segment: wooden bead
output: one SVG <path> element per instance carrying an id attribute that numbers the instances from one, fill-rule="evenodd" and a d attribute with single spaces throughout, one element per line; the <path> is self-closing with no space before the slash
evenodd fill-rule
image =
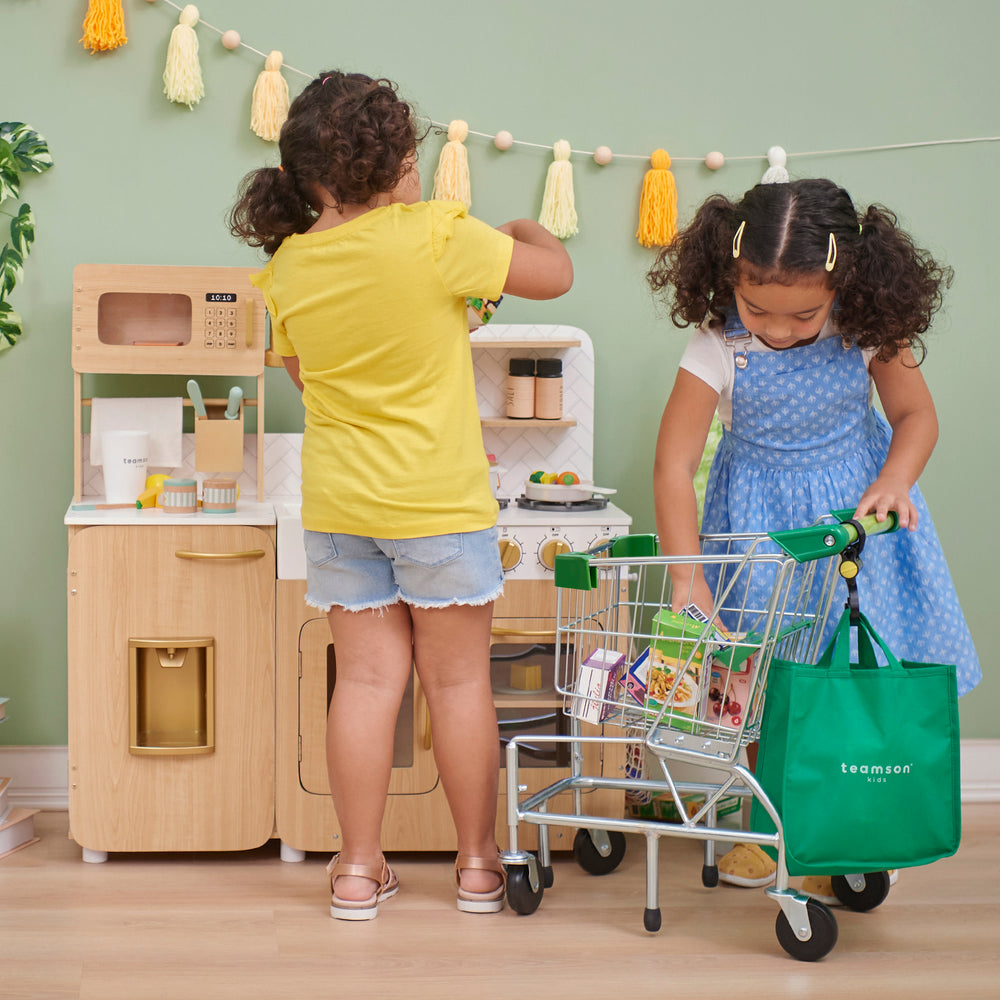
<path id="1" fill-rule="evenodd" d="M 241 36 L 237 31 L 230 29 L 223 33 L 221 40 L 224 47 L 230 50 L 238 48 L 241 43 Z"/>
<path id="2" fill-rule="evenodd" d="M 506 130 L 502 130 L 497 132 L 494 138 L 494 144 L 497 149 L 502 151 L 510 149 L 514 142 L 512 134 Z"/>
<path id="3" fill-rule="evenodd" d="M 725 163 L 725 157 L 720 151 L 712 151 L 706 155 L 704 163 L 710 170 L 719 170 Z"/>
<path id="4" fill-rule="evenodd" d="M 603 145 L 596 148 L 593 154 L 593 157 L 596 163 L 603 166 L 609 164 L 613 158 L 612 150 L 607 145 Z"/>

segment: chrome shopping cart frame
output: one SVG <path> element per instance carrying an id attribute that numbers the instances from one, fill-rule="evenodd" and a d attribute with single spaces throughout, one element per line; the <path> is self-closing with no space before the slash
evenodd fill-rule
<path id="1" fill-rule="evenodd" d="M 659 931 L 658 844 L 665 835 L 704 842 L 703 885 L 717 885 L 716 842 L 764 845 L 777 851 L 775 883 L 764 892 L 780 906 L 775 929 L 781 946 L 795 959 L 816 960 L 831 951 L 837 940 L 837 922 L 828 908 L 789 887 L 780 816 L 745 761 L 745 748 L 758 740 L 768 668 L 774 656 L 814 663 L 839 579 L 856 573 L 856 553 L 867 535 L 896 529 L 896 518 L 851 520 L 852 511 L 838 511 L 814 526 L 770 535 L 704 535 L 699 556 L 662 557 L 653 535 L 625 535 L 587 552 L 556 557 L 557 616 L 556 686 L 572 723 L 568 736 L 531 736 L 532 742 L 570 742 L 571 774 L 519 802 L 518 736 L 507 742 L 506 757 L 509 848 L 500 855 L 508 873 L 507 897 L 510 907 L 522 915 L 534 912 L 553 883 L 548 827 L 576 827 L 573 854 L 582 869 L 597 875 L 613 872 L 625 855 L 627 833 L 642 834 L 646 847 L 645 930 Z M 675 809 L 676 821 L 585 814 L 584 793 L 598 789 L 620 789 L 636 797 L 669 797 Z M 644 751 L 645 765 L 661 772 L 654 778 L 635 768 L 620 767 L 618 775 L 582 773 L 584 743 Z M 720 804 L 757 798 L 775 824 L 773 834 L 718 824 Z M 671 616 L 670 611 L 688 604 L 684 590 L 700 567 L 714 588 L 712 613 Z M 538 856 L 519 849 L 519 823 L 538 826 Z M 671 771 L 692 764 L 719 780 L 679 781 Z M 742 671 L 744 704 L 727 703 L 730 682 Z M 551 800 L 571 792 L 573 812 L 552 812 Z M 617 661 L 628 681 L 607 684 L 606 669 Z M 581 736 L 581 720 L 602 725 L 601 736 Z M 647 688 L 642 691 L 634 672 L 645 658 Z M 727 685 L 721 693 L 710 685 L 721 676 Z"/>

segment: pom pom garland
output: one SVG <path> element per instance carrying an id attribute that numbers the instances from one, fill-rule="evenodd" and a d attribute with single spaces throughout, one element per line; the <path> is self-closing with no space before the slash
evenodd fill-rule
<path id="1" fill-rule="evenodd" d="M 707 154 L 704 161 L 707 168 L 714 171 L 720 169 L 725 163 L 725 157 L 720 151 L 712 151 Z"/>
<path id="2" fill-rule="evenodd" d="M 442 149 L 435 174 L 432 198 L 438 200 L 449 200 L 462 202 L 468 210 L 471 206 L 471 191 L 469 175 L 467 150 L 463 143 L 468 134 L 468 125 L 464 120 L 455 119 L 449 124 L 447 136 L 448 140 Z"/>
<path id="3" fill-rule="evenodd" d="M 124 17 L 121 0 L 89 0 L 88 10 L 83 23 L 83 36 L 79 41 L 94 54 L 100 51 L 110 51 L 124 44 L 128 41 L 124 26 Z"/>
<path id="4" fill-rule="evenodd" d="M 168 45 L 166 67 L 163 75 L 164 91 L 169 101 L 186 105 L 190 109 L 204 97 L 204 89 L 198 57 L 198 39 L 194 29 L 199 19 L 198 7 L 188 4 L 181 12 L 178 25 L 173 28 Z"/>
<path id="5" fill-rule="evenodd" d="M 593 158 L 598 165 L 605 166 L 611 162 L 613 158 L 613 153 L 609 146 L 603 145 L 596 148 L 593 154 Z"/>
<path id="6" fill-rule="evenodd" d="M 512 134 L 506 130 L 502 130 L 496 133 L 493 141 L 495 146 L 498 150 L 505 151 L 512 147 L 514 140 Z"/>
<path id="7" fill-rule="evenodd" d="M 289 91 L 287 83 L 280 71 L 283 61 L 283 57 L 280 51 L 274 50 L 267 57 L 264 70 L 258 76 L 252 95 L 251 118 L 251 128 L 258 136 L 267 141 L 277 141 L 282 126 L 287 118 L 289 107 Z"/>
<path id="8" fill-rule="evenodd" d="M 784 183 L 789 182 L 789 175 L 785 165 L 787 158 L 786 150 L 779 146 L 771 146 L 766 154 L 770 166 L 765 172 L 761 180 L 761 184 Z"/>
<path id="9" fill-rule="evenodd" d="M 548 168 L 541 209 L 538 222 L 558 239 L 565 239 L 578 233 L 578 218 L 574 202 L 572 167 L 570 160 L 571 146 L 566 140 L 559 140 L 553 145 L 554 159 Z"/>
<path id="10" fill-rule="evenodd" d="M 644 247 L 664 246 L 670 243 L 676 234 L 677 206 L 676 186 L 674 178 L 669 169 L 671 162 L 666 150 L 658 149 L 651 155 L 651 166 L 644 178 L 640 203 L 639 224 L 636 236 Z"/>
<path id="11" fill-rule="evenodd" d="M 230 29 L 223 33 L 221 39 L 222 45 L 229 50 L 235 50 L 241 45 L 241 37 L 239 32 Z"/>

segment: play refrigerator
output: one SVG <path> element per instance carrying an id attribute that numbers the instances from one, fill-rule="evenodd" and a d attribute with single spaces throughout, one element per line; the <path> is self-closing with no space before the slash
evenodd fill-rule
<path id="1" fill-rule="evenodd" d="M 683 837 L 704 842 L 703 884 L 709 888 L 719 881 L 714 848 L 718 841 L 765 846 L 777 854 L 776 881 L 765 892 L 781 906 L 776 929 L 779 942 L 795 959 L 814 960 L 828 953 L 836 943 L 837 925 L 829 909 L 789 888 L 780 816 L 745 761 L 745 749 L 759 738 L 768 668 L 773 657 L 815 663 L 838 579 L 838 560 L 825 557 L 841 554 L 840 572 L 846 579 L 860 531 L 848 512 L 839 512 L 810 528 L 772 534 L 703 536 L 700 556 L 659 557 L 654 535 L 627 535 L 584 553 L 561 554 L 556 560 L 558 643 L 556 686 L 574 723 L 569 735 L 534 738 L 571 744 L 572 775 L 519 800 L 518 737 L 507 745 L 509 849 L 502 856 L 508 871 L 508 903 L 519 913 L 533 913 L 553 879 L 548 840 L 549 827 L 575 827 L 574 855 L 582 868 L 593 874 L 608 874 L 621 863 L 630 831 L 646 837 L 646 930 L 657 931 L 662 921 L 658 903 L 658 841 L 661 836 Z M 669 806 L 674 822 L 662 822 L 663 811 L 628 817 L 585 814 L 583 793 L 608 788 L 622 789 L 632 800 Z M 775 824 L 776 833 L 719 825 L 719 816 L 732 810 L 733 799 L 759 801 Z M 619 746 L 628 762 L 619 778 L 585 774 L 582 749 L 593 743 Z M 715 597 L 711 609 L 698 609 L 685 591 L 698 570 L 704 573 Z M 620 729 L 621 736 L 582 736 L 580 722 L 595 718 Z M 538 857 L 519 848 L 518 826 L 524 822 L 538 828 Z M 862 536 L 893 529 L 892 519 L 878 524 L 873 517 L 861 521 Z M 575 804 L 571 813 L 553 810 L 551 800 L 568 791 Z"/>

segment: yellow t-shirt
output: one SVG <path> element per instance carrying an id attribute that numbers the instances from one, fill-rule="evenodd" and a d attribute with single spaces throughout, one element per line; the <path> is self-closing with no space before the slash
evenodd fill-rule
<path id="1" fill-rule="evenodd" d="M 433 201 L 377 208 L 332 229 L 287 237 L 265 268 L 250 279 L 262 291 L 272 322 L 272 347 L 281 356 L 298 356 L 306 415 L 302 455 L 302 519 L 305 529 L 389 538 L 404 538 L 483 529 L 495 524 L 498 507 L 492 495 L 479 420 L 467 320 L 465 297 L 499 298 L 508 273 L 513 245 L 512 238 L 469 216 L 461 203 Z"/>

